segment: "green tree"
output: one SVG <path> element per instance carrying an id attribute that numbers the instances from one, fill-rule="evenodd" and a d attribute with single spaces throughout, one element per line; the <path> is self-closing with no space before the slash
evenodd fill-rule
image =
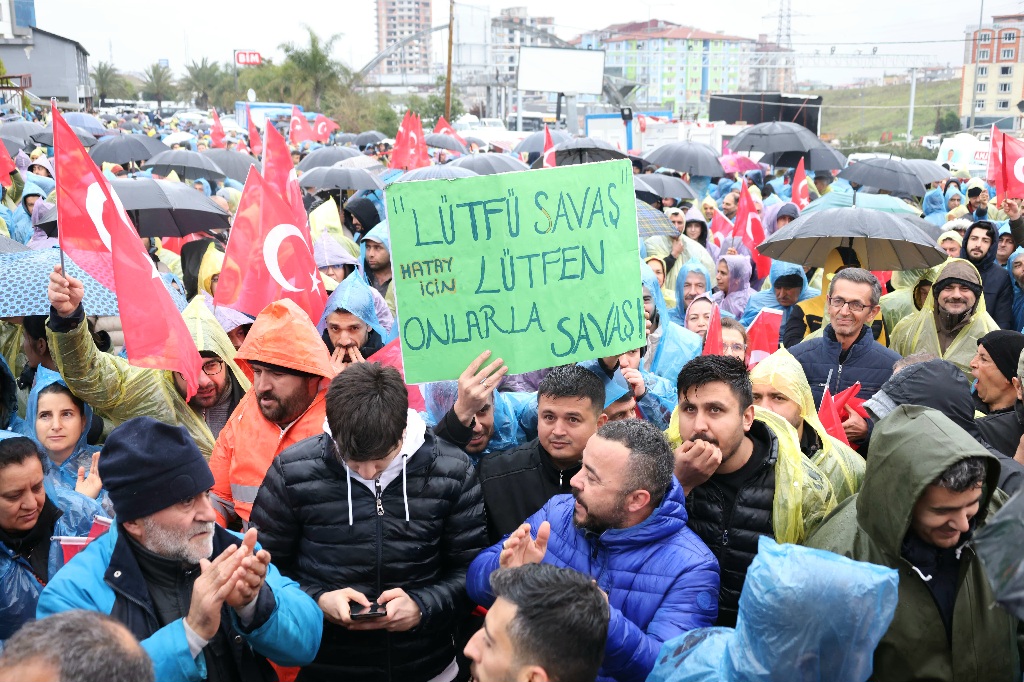
<path id="1" fill-rule="evenodd" d="M 90 73 L 98 96 L 100 107 L 105 106 L 106 99 L 130 99 L 134 94 L 129 83 L 112 63 L 99 61 Z"/>
<path id="2" fill-rule="evenodd" d="M 144 96 L 148 99 L 156 100 L 158 110 L 162 110 L 162 105 L 165 100 L 173 96 L 177 89 L 173 76 L 169 68 L 158 63 L 153 63 L 143 71 L 144 77 L 142 89 Z"/>
<path id="3" fill-rule="evenodd" d="M 333 89 L 350 89 L 353 78 L 351 71 L 340 62 L 330 56 L 336 42 L 340 37 L 340 33 L 323 40 L 311 27 L 305 26 L 309 36 L 309 46 L 300 46 L 293 43 L 283 43 L 280 47 L 286 56 L 284 66 L 292 70 L 298 84 L 308 86 L 311 100 L 317 111 L 322 111 L 324 95 Z"/>
<path id="4" fill-rule="evenodd" d="M 177 83 L 183 98 L 194 101 L 196 108 L 205 109 L 209 106 L 211 98 L 217 89 L 223 85 L 222 70 L 219 62 L 210 62 L 205 56 L 199 63 L 193 61 L 186 66 L 186 75 Z"/>
<path id="5" fill-rule="evenodd" d="M 435 83 L 435 91 L 428 94 L 426 98 L 413 94 L 408 97 L 406 104 L 408 109 L 419 114 L 424 122 L 425 128 L 428 121 L 432 128 L 440 117 L 445 115 L 445 104 L 444 97 L 445 77 L 439 77 Z M 455 120 L 465 112 L 465 108 L 458 96 L 457 90 L 453 88 L 452 93 L 450 122 Z"/>
<path id="6" fill-rule="evenodd" d="M 954 110 L 947 110 L 941 114 L 937 113 L 934 134 L 953 133 L 958 132 L 961 128 L 960 118 Z"/>

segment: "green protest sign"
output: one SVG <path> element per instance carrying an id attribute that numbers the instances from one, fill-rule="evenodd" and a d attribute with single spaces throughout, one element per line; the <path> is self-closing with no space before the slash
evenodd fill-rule
<path id="1" fill-rule="evenodd" d="M 513 374 L 620 353 L 645 345 L 645 330 L 636 215 L 631 162 L 617 161 L 458 179 L 394 183 L 387 188 L 386 200 L 392 250 L 392 262 L 406 379 L 411 383 L 453 379 L 485 348 L 504 359 Z"/>

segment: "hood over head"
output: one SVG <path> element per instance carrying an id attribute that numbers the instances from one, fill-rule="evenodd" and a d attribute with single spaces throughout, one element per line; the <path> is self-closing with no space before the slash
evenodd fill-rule
<path id="1" fill-rule="evenodd" d="M 926 216 L 937 214 L 944 214 L 948 211 L 946 208 L 946 201 L 941 189 L 932 189 L 925 193 L 922 204 L 922 208 Z"/>
<path id="2" fill-rule="evenodd" d="M 36 427 L 36 418 L 38 414 L 38 401 L 40 392 L 46 387 L 55 383 L 67 387 L 59 372 L 55 372 L 40 365 L 36 369 L 34 381 L 26 405 L 26 419 L 24 433 L 36 443 L 41 444 L 37 436 Z M 88 438 L 93 418 L 93 410 L 88 404 L 84 402 L 84 426 L 81 434 L 75 445 L 76 451 L 88 445 Z"/>
<path id="3" fill-rule="evenodd" d="M 999 236 L 998 231 L 994 223 L 987 221 L 978 221 L 971 224 L 962 240 L 960 257 L 976 265 L 979 270 L 984 269 L 995 262 L 998 245 Z M 987 233 L 991 240 L 989 250 L 977 261 L 970 257 L 967 250 L 969 241 L 972 233 L 977 230 L 982 230 Z"/>
<path id="4" fill-rule="evenodd" d="M 346 222 L 351 228 L 351 223 L 350 216 L 355 216 L 363 227 L 361 231 L 364 235 L 381 222 L 381 218 L 373 202 L 366 198 L 358 197 L 347 202 L 344 207 L 344 212 L 348 214 Z"/>
<path id="5" fill-rule="evenodd" d="M 527 404 L 535 402 L 536 398 L 534 394 L 502 392 L 495 388 L 492 392 L 494 425 L 492 435 L 484 452 L 496 452 L 513 448 L 527 441 L 527 436 L 519 419 L 519 415 Z M 431 382 L 422 386 L 428 420 L 431 426 L 436 426 L 453 407 L 458 397 L 458 383 L 454 381 Z"/>
<path id="6" fill-rule="evenodd" d="M 324 377 L 329 381 L 335 374 L 330 361 L 330 356 L 325 345 L 306 312 L 290 299 L 283 299 L 269 304 L 257 317 L 236 356 L 239 365 L 247 368 L 252 361 L 283 367 L 308 374 Z"/>
<path id="7" fill-rule="evenodd" d="M 681 319 L 685 321 L 686 305 L 684 302 L 684 286 L 689 275 L 694 272 L 702 276 L 705 282 L 706 286 L 705 292 L 711 294 L 714 285 L 711 275 L 701 262 L 695 259 L 692 259 L 680 265 L 675 282 L 675 290 L 676 310 Z"/>
<path id="8" fill-rule="evenodd" d="M 733 255 L 725 255 L 720 257 L 719 262 L 725 261 L 729 272 L 729 295 L 750 288 L 750 279 L 752 272 L 750 260 L 747 256 Z"/>
<path id="9" fill-rule="evenodd" d="M 331 266 L 341 266 L 345 265 L 358 266 L 359 260 L 359 248 L 352 240 L 342 235 L 333 235 L 324 229 L 313 242 L 314 258 L 317 268 L 325 268 Z"/>
<path id="10" fill-rule="evenodd" d="M 211 311 L 204 297 L 198 296 L 191 301 L 182 312 L 182 316 L 199 352 L 214 353 L 225 362 L 228 368 L 243 391 L 247 391 L 251 385 L 248 376 L 236 361 L 236 352 L 234 347 L 223 328 Z"/>
<path id="11" fill-rule="evenodd" d="M 198 285 L 200 290 L 208 294 L 213 295 L 213 277 L 221 273 L 225 259 L 225 252 L 218 248 L 217 244 L 211 243 L 208 247 L 200 262 L 197 278 Z"/>
<path id="12" fill-rule="evenodd" d="M 376 332 L 386 342 L 390 335 L 390 325 L 386 325 L 380 318 L 374 296 L 374 290 L 359 277 L 349 276 L 343 280 L 330 296 L 327 301 L 325 309 L 317 325 L 317 331 L 322 334 L 326 328 L 328 315 L 340 310 L 344 310 L 354 315 Z"/>

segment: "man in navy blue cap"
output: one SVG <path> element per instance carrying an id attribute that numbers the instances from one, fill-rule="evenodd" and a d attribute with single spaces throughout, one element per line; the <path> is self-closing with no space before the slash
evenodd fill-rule
<path id="1" fill-rule="evenodd" d="M 323 618 L 317 605 L 292 581 L 282 576 L 270 562 L 270 553 L 257 547 L 254 528 L 241 538 L 216 525 L 208 492 L 215 482 L 207 464 L 187 430 L 146 417 L 135 417 L 113 430 L 100 453 L 99 468 L 117 517 L 116 527 L 90 544 L 49 583 L 40 597 L 36 615 L 41 618 L 75 608 L 106 613 L 125 624 L 153 659 L 157 680 L 276 680 L 270 661 L 289 666 L 309 664 L 319 648 Z"/>

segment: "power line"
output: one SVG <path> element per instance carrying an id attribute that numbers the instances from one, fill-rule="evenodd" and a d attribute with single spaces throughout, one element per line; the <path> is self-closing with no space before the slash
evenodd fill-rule
<path id="1" fill-rule="evenodd" d="M 838 110 L 842 109 L 851 110 L 908 109 L 910 105 L 843 105 L 817 104 L 806 102 L 797 102 L 793 103 L 787 102 L 772 102 L 770 106 L 802 108 L 812 108 Z M 717 95 L 713 94 L 709 96 L 713 99 L 717 98 L 732 102 L 751 104 L 765 104 L 764 100 L 738 98 L 727 95 Z M 959 108 L 959 103 L 938 104 L 915 104 L 915 108 Z"/>

